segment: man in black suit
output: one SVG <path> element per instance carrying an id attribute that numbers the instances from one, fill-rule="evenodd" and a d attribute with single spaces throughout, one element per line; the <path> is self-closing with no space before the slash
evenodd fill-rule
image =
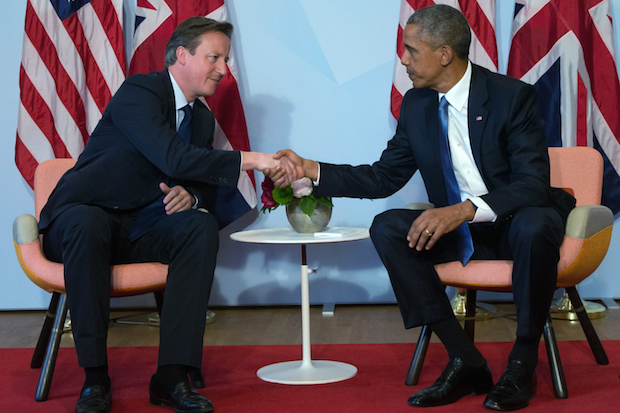
<path id="1" fill-rule="evenodd" d="M 271 154 L 214 150 L 212 146 L 215 121 L 213 115 L 197 98 L 213 94 L 220 80 L 226 75 L 232 25 L 202 17 L 194 17 L 184 21 L 176 28 L 167 45 L 164 72 L 131 76 L 125 81 L 111 100 L 75 166 L 62 177 L 41 213 L 40 224 L 45 254 L 51 259 L 64 264 L 66 289 L 79 365 L 85 369 L 86 378 L 75 412 L 106 412 L 110 410 L 111 390 L 106 351 L 106 342 L 110 308 L 110 264 L 156 261 L 170 264 L 161 318 L 158 368 L 149 385 L 151 403 L 171 406 L 177 411 L 206 412 L 214 410 L 211 402 L 193 389 L 188 379 L 188 370 L 200 369 L 207 305 L 213 278 L 219 239 L 217 218 L 207 212 L 213 203 L 212 191 L 215 184 L 236 187 L 240 172 L 250 169 L 284 170 Z"/>
<path id="2" fill-rule="evenodd" d="M 535 393 L 538 345 L 555 286 L 560 245 L 563 238 L 565 218 L 576 201 L 563 190 L 550 188 L 548 151 L 533 87 L 511 78 L 492 73 L 467 61 L 471 35 L 466 18 L 456 9 L 442 4 L 418 10 L 409 19 L 404 32 L 404 52 L 401 62 L 405 66 L 414 86 L 403 98 L 397 130 L 377 163 L 362 166 L 335 165 L 302 159 L 290 150 L 280 151 L 278 155 L 292 160 L 304 175 L 315 180 L 315 195 L 377 198 L 389 196 L 404 186 L 417 170 L 421 172 L 433 209 L 420 211 L 402 209 L 386 211 L 375 218 L 371 228 L 371 238 L 389 274 L 406 328 L 428 324 L 446 347 L 450 360 L 442 374 L 432 386 L 411 396 L 408 403 L 424 407 L 451 403 L 470 393 L 489 393 L 484 402 L 488 408 L 504 411 L 526 407 Z M 434 269 L 436 263 L 459 260 L 465 263 L 471 259 L 514 259 L 513 284 L 518 324 L 516 341 L 509 358 L 507 369 L 495 385 L 486 361 L 466 335 L 455 317 L 441 282 Z"/>

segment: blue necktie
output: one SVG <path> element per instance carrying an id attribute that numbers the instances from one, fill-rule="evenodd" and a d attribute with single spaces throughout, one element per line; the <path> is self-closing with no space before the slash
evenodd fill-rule
<path id="1" fill-rule="evenodd" d="M 165 214 L 165 208 L 163 201 L 165 195 L 163 194 L 154 201 L 143 208 L 138 214 L 129 235 L 129 240 L 133 241 L 145 234 L 158 219 Z M 184 117 L 177 131 L 177 134 L 180 140 L 185 143 L 190 143 L 192 132 L 191 122 L 192 116 L 192 109 L 189 104 L 180 109 L 184 111 Z M 172 187 L 176 184 L 169 180 L 171 182 L 167 182 L 168 186 Z"/>
<path id="2" fill-rule="evenodd" d="M 449 204 L 453 205 L 461 202 L 460 191 L 458 183 L 455 176 L 448 142 L 448 107 L 449 105 L 444 95 L 439 104 L 439 111 L 440 129 L 439 144 L 442 167 Z M 459 243 L 458 247 L 459 259 L 464 266 L 472 256 L 474 249 L 468 223 L 464 221 L 455 231 Z"/>
<path id="3" fill-rule="evenodd" d="M 192 131 L 191 121 L 192 117 L 192 109 L 189 104 L 180 109 L 184 112 L 184 117 L 178 129 L 177 134 L 181 140 L 185 143 L 190 143 L 191 139 Z"/>

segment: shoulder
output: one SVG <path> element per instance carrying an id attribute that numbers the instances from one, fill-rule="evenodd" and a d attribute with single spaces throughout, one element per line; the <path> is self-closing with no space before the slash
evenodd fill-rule
<path id="1" fill-rule="evenodd" d="M 501 91 L 502 93 L 509 92 L 527 91 L 534 92 L 534 87 L 518 79 L 505 75 L 493 72 L 483 67 L 473 64 L 472 81 L 472 87 L 478 82 L 482 81 L 486 83 L 489 91 Z"/>
<path id="2" fill-rule="evenodd" d="M 153 72 L 146 74 L 141 73 L 132 75 L 126 79 L 121 88 L 138 88 L 147 89 L 157 93 L 166 94 L 167 90 L 172 90 L 171 82 L 167 71 L 163 71 L 161 72 Z"/>
<path id="3" fill-rule="evenodd" d="M 420 108 L 432 103 L 435 102 L 435 105 L 438 101 L 438 93 L 434 90 L 427 88 L 413 88 L 406 92 L 401 104 L 401 110 L 404 108 Z"/>

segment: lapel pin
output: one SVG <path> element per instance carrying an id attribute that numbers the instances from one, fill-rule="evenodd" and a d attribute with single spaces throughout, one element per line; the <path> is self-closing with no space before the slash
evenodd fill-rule
<path id="1" fill-rule="evenodd" d="M 481 115 L 480 115 L 476 117 L 476 121 L 481 121 L 483 119 Z"/>

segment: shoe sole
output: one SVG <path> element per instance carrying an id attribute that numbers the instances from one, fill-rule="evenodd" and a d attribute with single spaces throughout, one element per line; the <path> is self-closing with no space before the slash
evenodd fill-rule
<path id="1" fill-rule="evenodd" d="M 207 409 L 181 410 L 176 409 L 171 403 L 165 400 L 157 398 L 157 397 L 151 394 L 149 400 L 152 405 L 163 407 L 172 407 L 176 413 L 208 413 L 214 411 L 214 408 Z"/>

